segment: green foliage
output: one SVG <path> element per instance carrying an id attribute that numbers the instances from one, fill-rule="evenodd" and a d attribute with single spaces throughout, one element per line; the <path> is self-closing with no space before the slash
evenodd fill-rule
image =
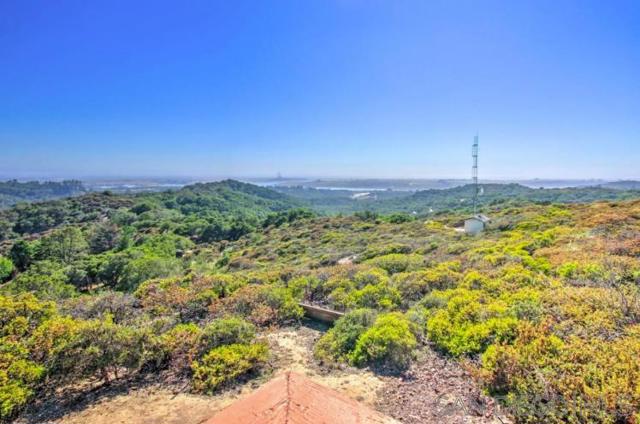
<path id="1" fill-rule="evenodd" d="M 393 309 L 399 305 L 401 300 L 399 291 L 391 285 L 387 280 L 376 284 L 368 284 L 360 289 L 352 291 L 346 298 L 344 303 L 346 307 L 367 308 L 373 308 L 383 310 Z"/>
<path id="2" fill-rule="evenodd" d="M 36 250 L 37 259 L 46 260 L 58 261 L 64 264 L 68 264 L 75 260 L 88 251 L 88 245 L 81 230 L 77 227 L 71 226 L 67 226 L 55 230 L 50 234 L 42 238 L 39 243 Z"/>
<path id="3" fill-rule="evenodd" d="M 40 298 L 49 300 L 62 299 L 76 295 L 76 291 L 73 285 L 69 284 L 69 279 L 65 272 L 65 268 L 59 263 L 48 261 L 41 261 L 36 263 L 25 272 L 19 275 L 8 283 L 1 289 L 3 292 L 15 294 L 28 292 L 33 293 Z"/>
<path id="4" fill-rule="evenodd" d="M 198 391 L 209 393 L 214 392 L 222 386 L 230 383 L 247 374 L 260 368 L 267 361 L 269 354 L 267 345 L 263 343 L 256 343 L 254 344 L 234 344 L 217 347 L 208 352 L 201 360 L 193 363 L 193 380 L 194 388 Z"/>
<path id="5" fill-rule="evenodd" d="M 349 358 L 354 364 L 361 365 L 367 364 L 394 370 L 403 370 L 408 368 L 414 355 L 414 350 L 417 346 L 417 340 L 412 330 L 410 321 L 403 315 L 396 312 L 379 315 L 373 324 L 359 337 L 354 349 Z"/>
<path id="6" fill-rule="evenodd" d="M 60 304 L 60 314 L 69 315 L 76 319 L 88 320 L 102 318 L 108 315 L 112 318 L 114 323 L 119 324 L 134 324 L 140 317 L 142 313 L 139 303 L 135 297 L 130 294 L 126 293 L 111 291 L 104 291 L 92 294 L 86 294 L 72 298 L 66 300 Z"/>
<path id="7" fill-rule="evenodd" d="M 179 324 L 160 336 L 158 343 L 166 361 L 172 369 L 180 373 L 190 370 L 191 365 L 198 357 L 202 349 L 202 329 L 192 322 L 185 324 Z"/>
<path id="8" fill-rule="evenodd" d="M 412 247 L 408 245 L 399 243 L 394 243 L 381 246 L 373 245 L 375 246 L 369 246 L 366 251 L 362 253 L 359 257 L 359 261 L 364 261 L 375 257 L 393 254 L 407 254 L 412 252 Z"/>
<path id="9" fill-rule="evenodd" d="M 272 226 L 279 227 L 287 223 L 291 223 L 300 220 L 304 219 L 308 219 L 314 217 L 315 215 L 312 211 L 304 209 L 293 209 L 288 211 L 284 211 L 268 215 L 266 219 L 263 221 L 262 226 L 267 227 Z"/>
<path id="10" fill-rule="evenodd" d="M 30 344 L 29 339 L 42 323 L 55 315 L 55 306 L 51 303 L 38 301 L 33 295 L 23 294 L 19 296 L 0 296 L 0 420 L 7 420 L 13 416 L 30 401 L 35 394 L 37 387 L 45 373 L 45 367 L 40 363 L 34 361 L 30 353 Z"/>
<path id="11" fill-rule="evenodd" d="M 0 256 L 0 283 L 1 283 L 10 277 L 13 272 L 14 268 L 13 263 L 10 259 L 2 256 Z"/>
<path id="12" fill-rule="evenodd" d="M 44 367 L 28 359 L 28 352 L 25 347 L 9 339 L 2 338 L 0 341 L 0 420 L 6 420 L 10 418 L 25 405 L 35 395 L 35 387 L 44 374 Z"/>
<path id="13" fill-rule="evenodd" d="M 483 291 L 465 288 L 458 288 L 442 291 L 434 291 L 423 299 L 422 303 L 427 309 L 427 335 L 438 347 L 455 356 L 482 352 L 492 343 L 510 339 L 514 334 L 518 322 L 513 311 L 509 309 L 508 302 L 500 298 L 494 298 Z"/>
<path id="14" fill-rule="evenodd" d="M 244 279 L 236 276 L 220 274 L 200 275 L 191 274 L 187 276 L 163 279 L 156 279 L 148 280 L 140 285 L 134 294 L 140 301 L 145 309 L 154 315 L 177 314 L 181 322 L 205 317 L 215 300 L 229 296 L 235 291 L 247 283 Z"/>
<path id="15" fill-rule="evenodd" d="M 379 256 L 367 261 L 367 263 L 385 270 L 390 274 L 409 271 L 413 271 L 418 269 L 424 265 L 424 259 L 421 255 L 393 254 L 387 254 L 389 255 Z"/>
<path id="16" fill-rule="evenodd" d="M 374 323 L 376 316 L 375 310 L 367 309 L 357 309 L 348 313 L 335 322 L 335 326 L 322 336 L 316 345 L 314 351 L 315 356 L 319 359 L 328 362 L 346 361 L 355 348 L 357 342 L 361 335 Z"/>
<path id="17" fill-rule="evenodd" d="M 30 266 L 34 259 L 35 255 L 35 250 L 34 245 L 24 240 L 19 240 L 14 243 L 9 252 L 9 256 L 16 268 L 20 271 L 24 271 Z"/>
<path id="18" fill-rule="evenodd" d="M 168 234 L 144 237 L 137 245 L 116 253 L 109 253 L 101 257 L 97 272 L 97 278 L 107 285 L 121 290 L 134 291 L 142 282 L 154 278 L 160 278 L 179 275 L 183 268 L 181 260 L 176 257 L 178 252 L 192 247 L 193 243 L 184 237 Z"/>
<path id="19" fill-rule="evenodd" d="M 93 228 L 88 241 L 91 253 L 97 254 L 111 250 L 112 250 L 122 245 L 122 235 L 120 229 L 113 223 L 108 222 L 106 223 L 100 223 Z"/>
<path id="20" fill-rule="evenodd" d="M 405 213 L 393 213 L 382 218 L 386 221 L 394 224 L 398 224 L 402 223 L 409 222 L 415 219 L 415 217 L 409 214 Z"/>
<path id="21" fill-rule="evenodd" d="M 401 273 L 394 275 L 393 282 L 395 287 L 399 290 L 401 297 L 405 303 L 409 303 L 417 301 L 433 290 L 441 290 L 450 288 L 463 278 L 460 272 L 460 264 L 457 262 L 443 262 L 431 267 L 413 272 Z"/>
<path id="22" fill-rule="evenodd" d="M 211 323 L 204 327 L 202 335 L 204 349 L 207 350 L 221 345 L 236 344 L 246 344 L 251 342 L 255 338 L 256 332 L 256 327 L 252 324 L 239 317 L 224 317 L 212 321 Z"/>
<path id="23" fill-rule="evenodd" d="M 230 296 L 211 306 L 214 314 L 228 314 L 241 316 L 246 318 L 253 323 L 260 326 L 275 324 L 279 324 L 296 321 L 302 318 L 303 312 L 297 301 L 293 296 L 290 290 L 280 287 L 251 285 L 241 288 Z"/>
<path id="24" fill-rule="evenodd" d="M 46 359 L 49 375 L 55 378 L 68 381 L 84 377 L 95 376 L 108 383 L 112 378 L 119 378 L 122 372 L 133 372 L 154 356 L 155 352 L 148 350 L 153 336 L 144 329 L 116 324 L 108 314 L 105 318 L 86 321 L 78 321 L 63 317 L 45 322 L 34 335 L 34 343 L 37 347 L 36 355 Z"/>
<path id="25" fill-rule="evenodd" d="M 482 357 L 483 367 L 480 378 L 493 393 L 504 395 L 507 403 L 519 422 L 527 423 L 548 422 L 556 423 L 573 422 L 606 423 L 633 422 L 640 399 L 640 371 L 637 365 L 637 359 L 640 354 L 640 329 L 637 325 L 629 329 L 625 335 L 611 342 L 596 339 L 587 341 L 574 337 L 563 340 L 549 332 L 547 327 L 524 325 L 519 328 L 518 336 L 513 344 L 492 346 Z"/>

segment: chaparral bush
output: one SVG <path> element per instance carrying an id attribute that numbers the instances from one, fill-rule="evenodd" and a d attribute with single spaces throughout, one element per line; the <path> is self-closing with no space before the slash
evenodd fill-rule
<path id="1" fill-rule="evenodd" d="M 263 343 L 256 343 L 254 344 L 237 344 L 225 345 L 214 348 L 207 353 L 201 360 L 193 363 L 193 380 L 194 388 L 198 391 L 209 393 L 214 392 L 222 386 L 228 384 L 249 373 L 258 369 L 266 363 L 269 353 L 267 345 Z"/>
<path id="2" fill-rule="evenodd" d="M 388 368 L 394 370 L 402 370 L 408 368 L 413 357 L 417 342 L 415 335 L 411 328 L 411 322 L 400 313 L 394 312 L 379 315 L 371 326 L 359 337 L 353 352 L 349 355 L 350 359 L 354 364 L 361 365 L 367 364 L 378 367 Z"/>

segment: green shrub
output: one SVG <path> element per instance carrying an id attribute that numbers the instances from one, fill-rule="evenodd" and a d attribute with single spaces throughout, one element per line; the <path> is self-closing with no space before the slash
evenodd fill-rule
<path id="1" fill-rule="evenodd" d="M 368 268 L 362 269 L 355 274 L 352 279 L 356 286 L 354 287 L 361 288 L 367 285 L 375 285 L 388 282 L 389 278 L 385 270 L 378 268 Z"/>
<path id="2" fill-rule="evenodd" d="M 491 342 L 507 340 L 513 336 L 518 321 L 506 300 L 494 298 L 482 290 L 470 290 L 463 287 L 449 290 L 433 292 L 423 299 L 421 303 L 426 309 L 428 315 L 427 320 L 427 335 L 438 347 L 455 356 L 482 352 Z"/>
<path id="3" fill-rule="evenodd" d="M 400 304 L 401 299 L 399 291 L 388 283 L 380 283 L 367 285 L 360 289 L 352 292 L 347 296 L 345 302 L 347 307 L 368 308 L 373 308 L 383 310 L 390 310 Z"/>
<path id="4" fill-rule="evenodd" d="M 174 327 L 162 335 L 158 340 L 160 348 L 163 353 L 163 360 L 169 363 L 170 367 L 179 372 L 183 372 L 190 369 L 192 363 L 198 356 L 201 350 L 202 329 L 192 322 L 187 324 L 179 324 Z"/>
<path id="5" fill-rule="evenodd" d="M 413 272 L 395 274 L 393 277 L 393 284 L 400 292 L 402 299 L 405 304 L 409 304 L 410 302 L 420 300 L 423 296 L 431 291 L 436 289 L 443 290 L 451 287 L 463 277 L 459 271 L 460 264 L 456 262 L 442 262 L 433 267 Z"/>
<path id="6" fill-rule="evenodd" d="M 396 243 L 387 245 L 381 246 L 371 246 L 367 248 L 367 250 L 357 257 L 358 261 L 365 261 L 372 258 L 391 254 L 407 254 L 412 252 L 412 246 Z"/>
<path id="7" fill-rule="evenodd" d="M 143 329 L 115 324 L 109 315 L 101 319 L 86 321 L 77 321 L 64 317 L 58 318 L 45 322 L 38 332 L 34 334 L 34 344 L 39 347 L 34 351 L 47 362 L 49 376 L 65 381 L 93 376 L 108 382 L 113 378 L 119 378 L 122 371 L 128 372 L 137 371 L 147 360 L 154 359 L 156 352 L 149 348 L 153 347 L 152 336 Z"/>
<path id="8" fill-rule="evenodd" d="M 176 371 L 181 372 L 189 370 L 193 362 L 212 349 L 224 345 L 251 343 L 255 337 L 255 326 L 239 317 L 224 317 L 213 321 L 203 328 L 193 323 L 178 324 L 163 334 L 158 338 L 158 343 L 161 354 L 160 363 L 166 366 L 167 364 Z"/>
<path id="9" fill-rule="evenodd" d="M 501 395 L 518 422 L 529 423 L 547 422 L 552 423 L 633 423 L 640 404 L 640 370 L 637 359 L 640 354 L 640 325 L 631 326 L 624 335 L 615 340 L 609 341 L 594 339 L 588 340 L 572 337 L 564 341 L 550 332 L 547 325 L 534 326 L 527 323 L 519 326 L 518 337 L 510 345 L 492 345 L 482 357 L 482 370 L 479 377 L 493 394 Z"/>
<path id="10" fill-rule="evenodd" d="M 211 393 L 224 385 L 234 381 L 240 377 L 258 369 L 267 361 L 269 354 L 267 345 L 263 343 L 256 343 L 251 345 L 241 344 L 234 344 L 217 347 L 208 352 L 200 361 L 194 362 L 192 366 L 194 387 L 197 391 Z"/>
<path id="11" fill-rule="evenodd" d="M 370 309 L 358 309 L 348 313 L 338 320 L 336 322 L 333 328 L 323 335 L 316 345 L 314 352 L 316 357 L 321 360 L 330 362 L 337 361 L 346 361 L 349 355 L 355 348 L 358 338 L 375 322 L 376 312 Z"/>
<path id="12" fill-rule="evenodd" d="M 245 284 L 245 280 L 236 276 L 215 274 L 209 275 L 198 275 L 191 274 L 182 277 L 148 280 L 140 285 L 134 294 L 140 301 L 145 310 L 155 315 L 172 314 L 177 314 L 181 322 L 186 322 L 204 318 L 208 312 L 210 307 L 217 299 L 227 297 Z"/>
<path id="13" fill-rule="evenodd" d="M 214 320 L 203 329 L 202 334 L 202 340 L 201 344 L 203 349 L 207 351 L 214 347 L 231 344 L 246 344 L 252 342 L 255 337 L 256 329 L 253 324 L 239 317 L 226 317 Z"/>
<path id="14" fill-rule="evenodd" d="M 357 365 L 363 365 L 367 364 L 395 370 L 403 370 L 408 368 L 413 357 L 417 342 L 416 338 L 411 329 L 411 323 L 405 316 L 396 312 L 379 315 L 372 326 L 365 331 L 359 338 L 353 351 L 350 356 L 350 360 Z"/>
<path id="15" fill-rule="evenodd" d="M 320 279 L 314 276 L 303 276 L 295 278 L 287 283 L 287 286 L 295 298 L 313 302 L 325 299 L 330 291 Z"/>
<path id="16" fill-rule="evenodd" d="M 246 318 L 253 323 L 259 326 L 273 324 L 281 324 L 298 320 L 302 318 L 304 313 L 303 309 L 298 305 L 298 301 L 294 298 L 290 290 L 282 287 L 250 285 L 242 288 L 235 292 L 232 296 L 222 299 L 212 305 L 211 309 L 214 314 L 223 315 L 237 315 Z"/>
<path id="17" fill-rule="evenodd" d="M 25 346 L 8 338 L 0 338 L 0 421 L 7 420 L 13 416 L 29 402 L 35 393 L 35 389 L 37 384 L 45 374 L 45 367 L 29 359 L 28 351 Z"/>
<path id="18" fill-rule="evenodd" d="M 424 256 L 413 254 L 394 254 L 379 256 L 369 260 L 366 263 L 383 269 L 390 274 L 402 272 L 411 271 L 418 269 L 424 265 Z"/>
<path id="19" fill-rule="evenodd" d="M 0 256 L 0 283 L 1 283 L 10 277 L 14 269 L 14 268 L 12 261 L 8 258 L 3 257 L 5 256 Z"/>
<path id="20" fill-rule="evenodd" d="M 42 302 L 38 300 L 32 294 L 23 294 L 16 296 L 0 296 L 0 421 L 8 420 L 23 408 L 33 397 L 39 384 L 46 373 L 45 366 L 33 356 L 31 349 L 32 345 L 30 339 L 42 324 L 56 316 L 56 310 L 52 302 Z"/>
<path id="21" fill-rule="evenodd" d="M 69 279 L 65 272 L 65 268 L 60 264 L 50 261 L 40 261 L 35 263 L 26 271 L 18 276 L 2 287 L 2 291 L 13 294 L 27 293 L 28 292 L 35 294 L 39 299 L 54 300 L 68 298 L 73 296 L 77 293 L 74 286 L 69 283 Z"/>

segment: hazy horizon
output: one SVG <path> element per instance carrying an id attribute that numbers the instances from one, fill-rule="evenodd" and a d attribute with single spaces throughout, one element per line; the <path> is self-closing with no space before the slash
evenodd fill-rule
<path id="1" fill-rule="evenodd" d="M 121 7 L 111 2 L 57 2 L 55 9 L 28 2 L 4 2 L 0 7 L 0 64 L 4 74 L 0 81 L 0 174 L 18 178 L 155 177 L 194 178 L 296 175 L 305 177 L 466 179 L 470 173 L 473 134 L 480 133 L 480 177 L 487 179 L 640 179 L 640 48 L 640 2 L 554 2 L 550 1 L 368 2 L 353 0 L 299 2 L 195 2 L 181 8 L 164 1 L 139 1 Z"/>
<path id="2" fill-rule="evenodd" d="M 50 176 L 27 175 L 17 176 L 0 174 L 0 182 L 14 179 L 20 181 L 49 181 L 78 180 L 86 182 L 117 181 L 128 181 L 135 180 L 155 182 L 162 181 L 203 182 L 211 182 L 232 179 L 243 181 L 254 181 L 275 182 L 279 180 L 284 182 L 303 181 L 363 181 L 367 180 L 376 181 L 465 181 L 472 181 L 471 177 L 414 177 L 388 177 L 366 176 L 346 176 L 312 175 L 307 176 L 297 175 L 273 175 L 269 176 L 241 175 L 205 176 L 169 175 L 119 175 L 115 176 L 103 175 L 88 175 L 80 176 L 76 175 Z M 552 177 L 544 178 L 486 178 L 480 177 L 479 181 L 484 183 L 501 182 L 535 181 L 598 182 L 607 182 L 622 181 L 631 179 L 615 178 L 556 178 Z"/>

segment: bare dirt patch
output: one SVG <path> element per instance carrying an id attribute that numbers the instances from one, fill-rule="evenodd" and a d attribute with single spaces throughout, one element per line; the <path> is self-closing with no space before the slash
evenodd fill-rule
<path id="1" fill-rule="evenodd" d="M 471 376 L 458 363 L 427 348 L 402 378 L 388 379 L 386 384 L 378 393 L 377 408 L 383 412 L 403 423 L 414 424 L 506 424 L 512 422 L 499 409 L 494 399 L 483 395 Z"/>
<path id="2" fill-rule="evenodd" d="M 383 378 L 370 371 L 345 366 L 340 368 L 334 368 L 328 369 L 319 367 L 313 359 L 313 346 L 322 334 L 320 330 L 307 326 L 303 326 L 298 328 L 282 329 L 268 335 L 269 340 L 279 359 L 277 368 L 283 370 L 291 370 L 305 375 L 313 381 L 336 390 L 352 398 L 370 405 L 374 405 L 376 401 L 376 393 L 385 383 Z"/>
<path id="3" fill-rule="evenodd" d="M 230 389 L 213 396 L 208 396 L 189 393 L 189 384 L 184 382 L 166 385 L 162 376 L 151 375 L 128 380 L 122 380 L 108 386 L 98 386 L 91 390 L 80 388 L 65 388 L 46 398 L 35 402 L 14 423 L 19 424 L 39 424 L 46 423 L 69 424 L 82 424 L 86 423 L 99 424 L 125 423 L 140 424 L 197 424 L 212 416 L 215 412 L 231 403 L 240 396 L 252 391 L 262 383 L 260 379 Z"/>

